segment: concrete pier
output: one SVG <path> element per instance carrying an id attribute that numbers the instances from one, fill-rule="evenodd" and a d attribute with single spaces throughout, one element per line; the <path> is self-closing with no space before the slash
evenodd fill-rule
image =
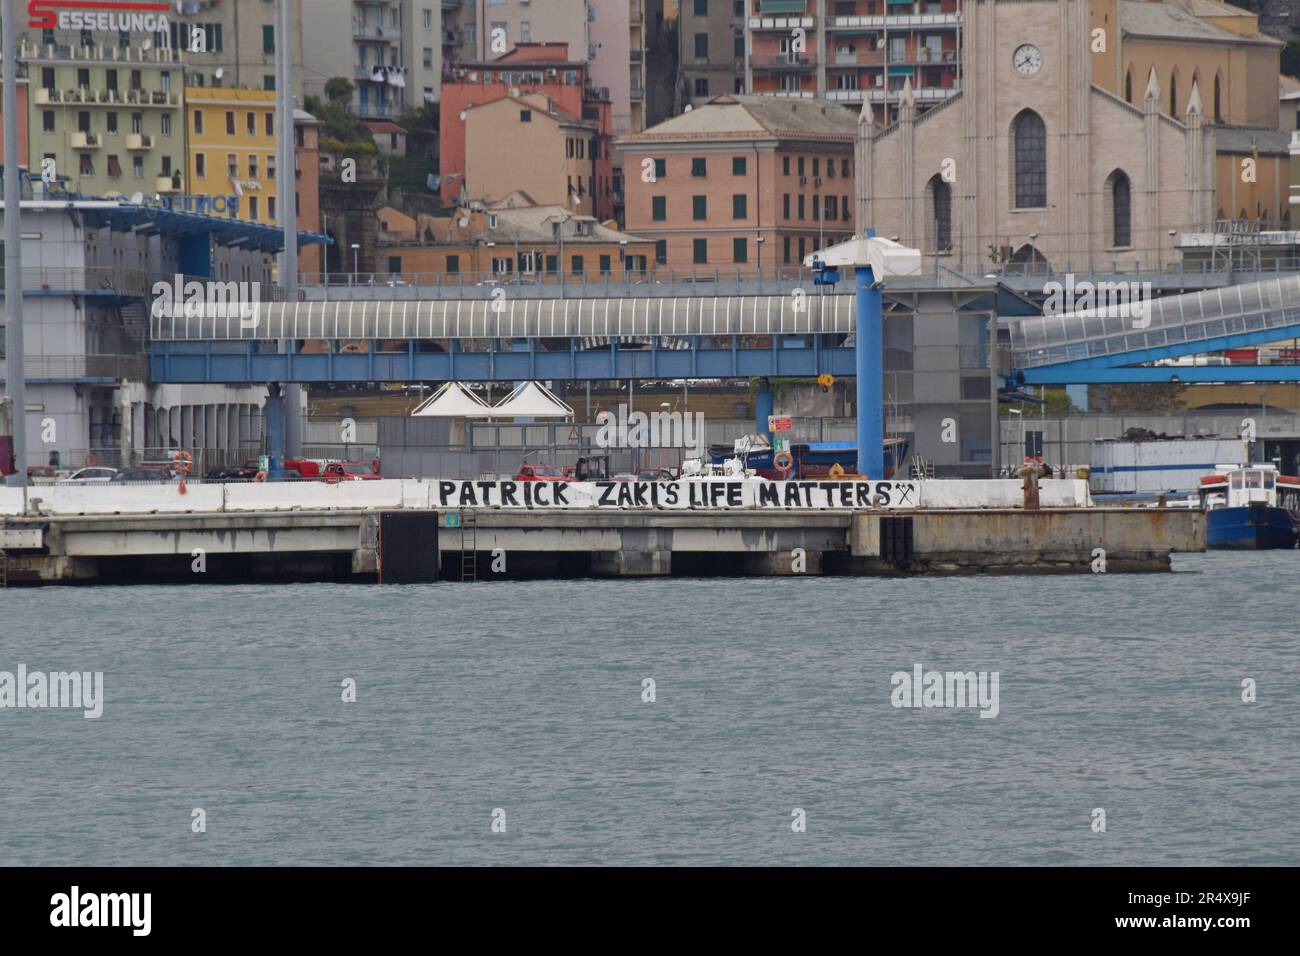
<path id="1" fill-rule="evenodd" d="M 981 573 L 1102 573 L 1168 571 L 1171 553 L 1205 550 L 1205 517 L 1194 509 L 1100 508 L 871 511 L 823 510 L 788 511 L 476 510 L 400 509 L 403 521 L 392 520 L 393 509 L 318 508 L 284 510 L 91 515 L 25 514 L 0 516 L 1 583 L 72 583 L 105 580 L 387 580 L 394 583 L 462 579 L 468 553 L 478 581 L 530 577 L 628 577 L 681 575 L 875 575 Z M 381 523 L 396 530 L 380 534 Z"/>

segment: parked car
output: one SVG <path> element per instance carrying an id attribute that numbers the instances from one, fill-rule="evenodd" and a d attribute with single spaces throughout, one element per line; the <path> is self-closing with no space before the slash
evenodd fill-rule
<path id="1" fill-rule="evenodd" d="M 208 474 L 208 479 L 227 481 L 252 481 L 260 470 L 260 463 L 258 459 L 248 459 L 241 465 L 214 468 Z"/>
<path id="2" fill-rule="evenodd" d="M 621 482 L 638 480 L 638 475 L 631 473 L 619 473 L 614 475 L 613 475 L 611 480 Z"/>
<path id="3" fill-rule="evenodd" d="M 110 483 L 143 482 L 166 482 L 170 480 L 170 476 L 166 476 L 156 469 L 143 467 L 121 469 L 110 479 Z"/>
<path id="4" fill-rule="evenodd" d="M 82 483 L 109 483 L 118 472 L 116 468 L 101 466 L 92 466 L 83 468 L 73 473 L 67 480 Z"/>
<path id="5" fill-rule="evenodd" d="M 57 479 L 58 475 L 57 467 L 50 465 L 42 465 L 40 466 L 28 466 L 27 471 L 27 476 L 29 481 L 43 483 L 48 483 Z"/>
<path id="6" fill-rule="evenodd" d="M 383 476 L 375 472 L 371 466 L 358 462 L 332 462 L 326 464 L 322 471 L 321 480 L 328 483 L 337 483 L 343 481 L 355 481 L 380 480 Z"/>
<path id="7" fill-rule="evenodd" d="M 664 468 L 655 468 L 653 469 L 644 469 L 638 472 L 636 479 L 640 481 L 671 481 L 675 479 L 670 469 Z"/>
<path id="8" fill-rule="evenodd" d="M 571 480 L 571 475 L 566 473 L 566 469 L 559 466 L 540 464 L 522 464 L 514 480 L 519 481 L 560 481 Z"/>

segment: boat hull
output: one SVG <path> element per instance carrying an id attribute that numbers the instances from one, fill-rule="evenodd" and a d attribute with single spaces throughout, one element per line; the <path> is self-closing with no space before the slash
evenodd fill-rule
<path id="1" fill-rule="evenodd" d="M 1207 546 L 1212 549 L 1258 550 L 1295 548 L 1297 544 L 1297 528 L 1290 512 L 1285 509 L 1259 503 L 1250 506 L 1217 508 L 1207 512 Z"/>

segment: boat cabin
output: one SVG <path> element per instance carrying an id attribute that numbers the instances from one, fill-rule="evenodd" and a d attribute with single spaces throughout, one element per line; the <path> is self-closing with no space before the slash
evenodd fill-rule
<path id="1" fill-rule="evenodd" d="M 1202 477 L 1199 492 L 1202 511 L 1223 507 L 1246 507 L 1255 502 L 1261 502 L 1271 507 L 1279 507 L 1291 511 L 1300 511 L 1300 478 L 1279 474 L 1272 464 L 1258 464 L 1240 468 L 1231 468 L 1211 476 Z"/>

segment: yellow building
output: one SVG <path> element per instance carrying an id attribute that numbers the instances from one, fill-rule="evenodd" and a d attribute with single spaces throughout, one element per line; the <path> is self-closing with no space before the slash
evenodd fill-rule
<path id="1" fill-rule="evenodd" d="M 191 195 L 208 199 L 210 213 L 270 225 L 276 224 L 277 172 L 276 168 L 275 91 L 211 87 L 187 87 L 185 104 L 186 126 L 186 181 Z"/>

